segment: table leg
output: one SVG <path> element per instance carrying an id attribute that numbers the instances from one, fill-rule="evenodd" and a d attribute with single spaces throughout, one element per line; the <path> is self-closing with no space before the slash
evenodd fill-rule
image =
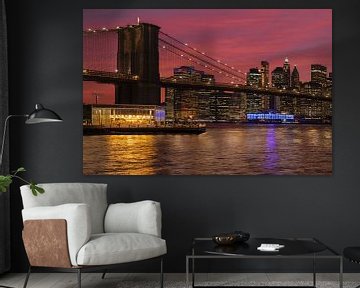
<path id="1" fill-rule="evenodd" d="M 194 288 L 195 286 L 195 258 L 192 258 L 192 287 Z"/>
<path id="2" fill-rule="evenodd" d="M 340 257 L 340 266 L 339 281 L 339 287 L 342 288 L 343 288 L 343 257 Z"/>
<path id="3" fill-rule="evenodd" d="M 186 288 L 190 287 L 189 286 L 189 259 L 187 255 L 186 257 Z"/>
<path id="4" fill-rule="evenodd" d="M 194 288 L 195 284 L 195 259 L 194 254 L 195 256 L 195 250 L 193 245 L 192 252 L 192 257 L 193 255 L 192 260 L 192 287 Z"/>
<path id="5" fill-rule="evenodd" d="M 316 257 L 314 253 L 313 260 L 313 286 L 316 287 Z"/>

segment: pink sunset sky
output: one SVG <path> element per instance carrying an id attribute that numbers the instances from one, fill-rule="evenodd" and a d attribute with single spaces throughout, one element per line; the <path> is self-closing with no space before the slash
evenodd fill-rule
<path id="1" fill-rule="evenodd" d="M 310 64 L 322 64 L 328 67 L 328 72 L 332 72 L 332 9 L 326 9 L 84 9 L 83 14 L 83 29 L 96 28 L 113 28 L 137 23 L 137 16 L 141 22 L 151 23 L 161 27 L 161 31 L 170 35 L 202 51 L 241 70 L 246 72 L 253 67 L 260 67 L 260 61 L 265 60 L 270 63 L 270 72 L 278 66 L 282 66 L 285 58 L 288 57 L 292 69 L 295 64 L 300 72 L 300 81 L 310 81 Z M 99 85 L 84 82 L 84 103 L 95 103 L 91 93 L 98 92 L 104 95 L 100 103 L 112 103 L 113 88 L 109 85 Z"/>

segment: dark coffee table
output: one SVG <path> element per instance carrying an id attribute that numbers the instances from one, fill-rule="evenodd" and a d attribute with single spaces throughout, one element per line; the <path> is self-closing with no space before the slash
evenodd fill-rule
<path id="1" fill-rule="evenodd" d="M 192 280 L 191 287 L 205 287 L 201 286 L 195 285 L 195 260 L 206 259 L 219 259 L 230 258 L 249 259 L 307 259 L 312 259 L 313 269 L 313 285 L 309 286 L 292 286 L 295 287 L 316 287 L 316 260 L 323 259 L 334 259 L 339 261 L 339 287 L 343 288 L 343 260 L 342 255 L 338 254 L 337 252 L 315 238 L 290 238 L 286 239 L 268 238 L 250 238 L 247 242 L 243 243 L 226 246 L 220 246 L 216 244 L 209 238 L 195 238 L 192 245 L 191 254 L 186 256 L 186 287 L 189 287 L 189 272 L 191 267 Z M 283 244 L 285 247 L 276 252 L 263 252 L 256 249 L 263 243 Z M 249 287 L 247 286 L 230 286 L 233 287 Z"/>

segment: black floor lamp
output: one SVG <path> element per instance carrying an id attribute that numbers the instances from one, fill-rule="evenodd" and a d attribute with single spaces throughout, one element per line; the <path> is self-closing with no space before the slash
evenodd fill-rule
<path id="1" fill-rule="evenodd" d="M 44 107 L 44 106 L 40 104 L 36 104 L 35 106 L 35 110 L 29 114 L 10 115 L 5 119 L 3 135 L 2 140 L 2 144 L 0 154 L 0 167 L 2 166 L 2 162 L 6 137 L 7 127 L 8 123 L 11 118 L 20 117 L 27 118 L 25 122 L 27 124 L 35 124 L 51 122 L 61 122 L 63 121 L 61 117 L 55 112 L 49 109 L 45 108 Z"/>
<path id="2" fill-rule="evenodd" d="M 63 121 L 61 117 L 55 112 L 49 109 L 45 108 L 40 104 L 36 104 L 35 106 L 35 110 L 29 114 L 17 115 L 10 115 L 6 117 L 4 125 L 4 129 L 2 137 L 0 155 L 0 169 L 2 166 L 3 157 L 5 142 L 6 142 L 7 130 L 8 123 L 11 118 L 20 117 L 26 118 L 25 124 L 29 124 L 50 123 L 62 122 Z M 0 287 L 7 288 L 13 288 L 8 286 L 4 286 L 0 284 Z"/>

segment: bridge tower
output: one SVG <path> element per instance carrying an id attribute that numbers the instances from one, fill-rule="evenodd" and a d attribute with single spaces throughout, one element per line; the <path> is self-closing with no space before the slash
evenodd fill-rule
<path id="1" fill-rule="evenodd" d="M 115 85 L 115 104 L 132 104 L 159 105 L 161 96 L 160 87 L 159 64 L 158 37 L 160 27 L 147 23 L 139 23 L 136 25 L 129 25 L 118 30 L 118 43 L 117 68 L 119 72 L 138 76 L 139 81 L 135 83 L 120 83 Z"/>

